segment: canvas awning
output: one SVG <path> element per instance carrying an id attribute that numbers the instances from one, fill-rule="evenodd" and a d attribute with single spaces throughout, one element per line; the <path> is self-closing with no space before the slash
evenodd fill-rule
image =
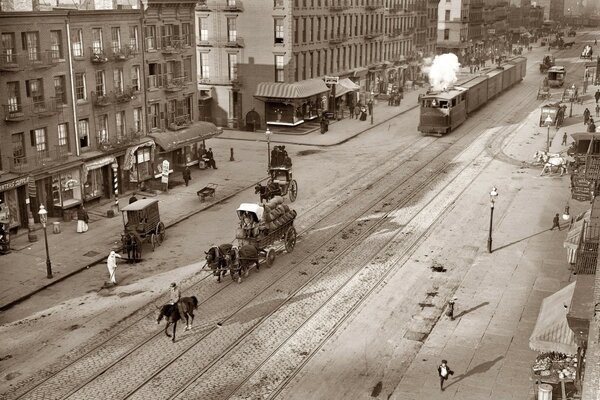
<path id="1" fill-rule="evenodd" d="M 589 222 L 591 210 L 589 209 L 583 213 L 578 216 L 575 220 L 571 228 L 567 234 L 567 236 L 563 243 L 563 247 L 571 250 L 576 251 L 578 247 L 583 227 L 584 221 L 588 221 Z"/>
<path id="2" fill-rule="evenodd" d="M 197 142 L 211 138 L 219 135 L 222 133 L 222 129 L 218 128 L 215 124 L 207 122 L 196 122 L 187 128 L 176 131 L 171 131 L 152 133 L 148 135 L 153 138 L 155 143 L 162 148 L 165 152 L 169 152 Z"/>
<path id="3" fill-rule="evenodd" d="M 570 329 L 574 332 L 576 341 L 581 346 L 587 343 L 590 322 L 594 314 L 594 293 L 595 275 L 578 274 L 572 299 L 567 315 L 567 319 Z"/>
<path id="4" fill-rule="evenodd" d="M 569 327 L 567 319 L 567 315 L 572 299 L 575 287 L 575 281 L 552 295 L 547 297 L 543 300 L 535 326 L 529 340 L 529 347 L 533 350 L 540 352 L 558 352 L 566 354 L 575 354 L 577 350 L 573 331 Z"/>
<path id="5" fill-rule="evenodd" d="M 85 162 L 82 167 L 82 171 L 83 183 L 87 183 L 87 179 L 88 171 L 98 169 L 107 165 L 112 164 L 117 162 L 115 157 L 111 155 L 112 156 L 107 156 L 95 159 L 91 161 Z"/>
<path id="6" fill-rule="evenodd" d="M 121 166 L 123 170 L 131 170 L 135 162 L 135 152 L 141 147 L 145 147 L 149 146 L 152 147 L 150 154 L 153 155 L 154 153 L 155 143 L 150 137 L 145 137 L 142 142 L 136 145 L 127 148 L 126 152 L 125 152 L 123 165 Z"/>
<path id="7" fill-rule="evenodd" d="M 305 99 L 329 91 L 329 89 L 322 79 L 310 79 L 291 83 L 279 82 L 262 82 L 258 84 L 254 97 L 261 99 Z"/>
<path id="8" fill-rule="evenodd" d="M 350 92 L 359 90 L 360 88 L 361 87 L 357 85 L 348 78 L 344 78 L 339 80 L 338 84 L 336 84 L 336 91 L 335 96 L 338 97 Z"/>

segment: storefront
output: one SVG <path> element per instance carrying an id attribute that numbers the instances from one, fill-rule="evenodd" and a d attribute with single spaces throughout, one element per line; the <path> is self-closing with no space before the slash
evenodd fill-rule
<path id="1" fill-rule="evenodd" d="M 154 177 L 152 168 L 152 164 L 154 160 L 155 149 L 156 145 L 151 138 L 145 138 L 143 142 L 134 146 L 128 147 L 122 159 L 119 159 L 121 174 L 120 178 L 121 186 L 121 192 L 136 188 L 141 183 Z"/>
<path id="2" fill-rule="evenodd" d="M 28 223 L 26 201 L 27 203 L 27 185 L 29 180 L 28 176 L 19 176 L 9 173 L 0 176 L 0 220 L 8 224 L 9 229 L 15 230 L 21 227 L 26 227 Z"/>
<path id="3" fill-rule="evenodd" d="M 56 174 L 52 175 L 52 202 L 55 209 L 66 210 L 82 204 L 82 198 L 81 172 L 79 168 L 75 168 L 70 170 L 60 172 Z"/>
<path id="4" fill-rule="evenodd" d="M 113 186 L 113 171 L 112 164 L 116 164 L 116 159 L 114 155 L 109 155 L 85 162 L 82 167 L 83 199 L 85 203 L 111 197 L 112 193 L 111 187 Z"/>
<path id="5" fill-rule="evenodd" d="M 196 122 L 186 128 L 176 131 L 159 132 L 148 135 L 153 139 L 157 146 L 154 157 L 153 168 L 153 178 L 160 178 L 162 173 L 162 163 L 164 159 L 170 162 L 170 173 L 176 170 L 181 170 L 185 167 L 197 164 L 201 154 L 202 142 L 207 139 L 220 135 L 223 130 L 212 123 L 206 122 Z"/>
<path id="6" fill-rule="evenodd" d="M 358 91 L 360 88 L 360 86 L 351 81 L 349 78 L 341 78 L 335 86 L 335 108 L 337 106 L 338 118 L 342 118 L 345 116 L 349 116 L 348 112 L 351 112 L 351 108 L 357 103 L 358 99 Z"/>
<path id="7" fill-rule="evenodd" d="M 267 125 L 296 126 L 310 120 L 318 118 L 323 111 L 327 111 L 327 96 L 323 95 L 328 93 L 329 89 L 322 79 L 311 79 L 292 83 L 274 82 L 262 82 L 258 84 L 254 97 L 265 103 L 265 120 Z"/>

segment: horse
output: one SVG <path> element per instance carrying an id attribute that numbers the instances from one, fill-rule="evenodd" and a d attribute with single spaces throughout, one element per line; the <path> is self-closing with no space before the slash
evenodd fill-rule
<path id="1" fill-rule="evenodd" d="M 550 171 L 551 173 L 552 167 L 558 167 L 560 170 L 560 176 L 567 172 L 567 160 L 560 156 L 555 156 L 551 157 L 545 156 L 541 160 L 545 163 L 541 172 L 540 176 L 544 174 L 545 172 Z"/>
<path id="2" fill-rule="evenodd" d="M 177 304 L 166 304 L 161 307 L 157 320 L 157 324 L 159 324 L 164 316 L 167 323 L 164 331 L 167 337 L 171 337 L 167 330 L 170 325 L 173 324 L 173 329 L 172 342 L 175 342 L 176 338 L 176 327 L 178 321 L 185 317 L 186 322 L 186 326 L 185 330 L 191 330 L 194 318 L 193 310 L 197 309 L 198 301 L 194 295 L 190 297 L 182 297 Z M 183 310 L 183 316 L 180 315 L 178 304 L 179 304 Z"/>
<path id="3" fill-rule="evenodd" d="M 271 188 L 269 185 L 263 186 L 260 182 L 255 185 L 255 194 L 259 194 L 260 198 L 260 202 L 268 201 L 272 199 L 273 197 L 277 196 L 281 196 L 281 189 L 278 185 L 276 188 Z"/>
<path id="4" fill-rule="evenodd" d="M 121 240 L 123 249 L 127 252 L 128 259 L 128 263 L 136 263 L 139 261 L 137 256 L 139 255 L 139 249 L 137 248 L 138 244 L 132 235 L 127 235 L 121 234 Z"/>
<path id="5" fill-rule="evenodd" d="M 233 281 L 237 279 L 238 284 L 242 282 L 242 275 L 247 278 L 248 274 L 248 270 L 255 264 L 258 272 L 260 265 L 258 255 L 258 251 L 256 247 L 250 244 L 247 244 L 240 247 L 234 246 L 232 249 L 235 254 L 235 260 L 232 264 L 230 272 Z"/>
<path id="6" fill-rule="evenodd" d="M 221 277 L 225 276 L 229 267 L 235 260 L 235 254 L 232 250 L 233 245 L 227 243 L 219 246 L 214 245 L 205 253 L 205 257 L 207 265 L 213 270 L 213 275 L 218 277 L 218 282 L 221 283 Z"/>
<path id="7" fill-rule="evenodd" d="M 539 163 L 546 163 L 545 159 L 555 157 L 560 157 L 562 156 L 558 153 L 550 153 L 546 151 L 537 150 L 533 156 L 534 160 Z"/>

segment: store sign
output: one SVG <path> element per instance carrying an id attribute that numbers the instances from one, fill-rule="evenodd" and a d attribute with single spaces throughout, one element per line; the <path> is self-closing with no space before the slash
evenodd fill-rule
<path id="1" fill-rule="evenodd" d="M 28 177 L 23 177 L 16 179 L 0 184 L 0 192 L 6 191 L 23 185 L 27 184 L 29 179 Z"/>
<path id="2" fill-rule="evenodd" d="M 488 34 L 495 34 L 496 32 L 495 28 L 492 28 L 488 29 Z"/>
<path id="3" fill-rule="evenodd" d="M 324 83 L 327 84 L 338 84 L 339 82 L 339 76 L 325 76 L 324 79 Z"/>
<path id="4" fill-rule="evenodd" d="M 169 169 L 169 161 L 167 160 L 163 160 L 162 165 L 161 183 L 168 183 Z"/>

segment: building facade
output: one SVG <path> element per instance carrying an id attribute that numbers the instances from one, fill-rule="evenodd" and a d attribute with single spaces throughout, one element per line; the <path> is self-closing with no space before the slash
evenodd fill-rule
<path id="1" fill-rule="evenodd" d="M 440 1 L 438 9 L 438 29 L 437 50 L 438 54 L 451 52 L 459 56 L 459 59 L 464 59 L 469 46 L 469 36 L 470 0 L 451 0 L 449 1 Z"/>

